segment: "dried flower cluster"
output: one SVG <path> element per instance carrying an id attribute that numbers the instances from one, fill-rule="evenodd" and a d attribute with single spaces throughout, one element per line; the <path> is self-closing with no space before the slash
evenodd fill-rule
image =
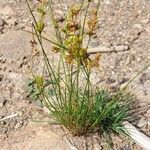
<path id="1" fill-rule="evenodd" d="M 81 5 L 80 5 L 75 4 L 70 8 L 62 26 L 59 25 L 58 21 L 54 19 L 55 17 L 54 15 L 53 20 L 54 27 L 58 29 L 60 32 L 62 43 L 61 43 L 65 49 L 61 48 L 63 47 L 55 46 L 51 50 L 55 53 L 62 52 L 63 50 L 64 58 L 69 65 L 72 65 L 76 63 L 76 62 L 80 65 L 84 65 L 84 66 L 89 68 L 98 67 L 101 55 L 99 54 L 96 55 L 95 58 L 91 59 L 87 51 L 88 49 L 88 42 L 87 46 L 83 45 L 85 37 L 88 36 L 90 40 L 90 38 L 95 34 L 96 27 L 98 22 L 97 11 L 97 9 L 95 9 L 85 14 L 88 18 L 85 23 L 82 23 L 82 19 L 81 14 L 83 11 L 81 8 Z M 41 2 L 41 4 L 38 9 L 38 11 L 40 15 L 37 27 L 37 31 L 41 34 L 44 28 L 44 20 L 43 22 L 45 15 L 45 3 L 43 2 Z M 85 26 L 87 26 L 87 27 L 86 31 L 84 31 Z M 88 1 L 89 4 L 93 2 L 89 1 Z M 88 14 L 88 13 L 90 13 L 89 17 Z M 59 40 L 58 43 L 59 44 L 60 44 Z"/>
<path id="2" fill-rule="evenodd" d="M 37 11 L 39 15 L 38 14 L 39 17 L 36 25 L 36 29 L 39 34 L 41 34 L 43 32 L 44 26 L 44 22 L 46 13 L 46 9 L 47 3 L 45 0 L 40 0 L 39 3 L 39 7 L 38 5 Z"/>

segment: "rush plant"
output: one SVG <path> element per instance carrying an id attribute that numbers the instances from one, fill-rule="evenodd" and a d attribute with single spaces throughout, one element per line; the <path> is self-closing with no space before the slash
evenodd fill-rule
<path id="1" fill-rule="evenodd" d="M 100 4 L 100 0 L 96 3 L 92 0 L 81 0 L 80 3 L 74 3 L 67 11 L 65 15 L 63 23 L 59 23 L 55 17 L 55 13 L 53 9 L 52 1 L 43 0 L 39 2 L 38 11 L 38 20 L 34 15 L 27 0 L 27 4 L 34 20 L 33 28 L 35 29 L 33 34 L 37 36 L 37 40 L 41 47 L 45 63 L 46 69 L 50 83 L 48 90 L 45 86 L 44 77 L 45 79 L 44 73 L 41 78 L 34 77 L 34 82 L 39 91 L 38 96 L 40 93 L 40 98 L 44 106 L 48 108 L 50 112 L 50 117 L 52 117 L 59 123 L 67 128 L 73 135 L 78 136 L 93 132 L 108 133 L 114 132 L 119 134 L 124 132 L 123 121 L 128 118 L 128 105 L 129 101 L 123 89 L 115 94 L 112 94 L 108 91 L 102 90 L 99 88 L 94 87 L 90 78 L 93 69 L 99 68 L 100 57 L 101 59 L 101 53 L 97 53 L 92 59 L 88 51 L 89 45 L 91 38 L 95 35 L 97 27 L 98 21 L 98 13 Z M 50 12 L 51 19 L 55 32 L 56 41 L 51 40 L 47 38 L 43 35 L 45 25 L 44 21 L 46 16 Z M 59 61 L 54 65 L 45 50 L 43 44 L 44 39 L 45 40 L 49 41 L 52 46 L 51 52 L 55 55 L 59 57 Z M 53 95 L 48 94 L 47 90 L 53 91 Z M 84 41 L 88 38 L 87 42 Z"/>

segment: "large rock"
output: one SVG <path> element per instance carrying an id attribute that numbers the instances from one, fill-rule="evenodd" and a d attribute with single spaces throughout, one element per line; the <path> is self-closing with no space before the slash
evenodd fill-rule
<path id="1" fill-rule="evenodd" d="M 13 31 L 11 32 L 7 32 L 7 33 L 2 35 L 0 38 L 0 54 L 3 53 L 3 56 L 7 59 L 11 59 L 15 60 L 19 59 L 23 56 L 27 56 L 31 54 L 31 47 L 30 43 L 31 37 L 30 39 L 31 35 L 30 34 L 25 32 L 26 31 Z"/>
<path id="2" fill-rule="evenodd" d="M 14 16 L 16 14 L 12 7 L 8 6 L 4 6 L 6 7 L 1 7 L 0 12 L 0 14 L 10 16 Z"/>
<path id="3" fill-rule="evenodd" d="M 54 132 L 51 131 L 48 126 L 29 125 L 28 125 L 25 129 L 15 134 L 13 139 L 11 139 L 11 137 L 6 141 L 4 143 L 0 143 L 1 147 L 0 146 L 0 150 L 37 150 L 76 150 L 76 148 L 70 145 L 60 136 Z"/>

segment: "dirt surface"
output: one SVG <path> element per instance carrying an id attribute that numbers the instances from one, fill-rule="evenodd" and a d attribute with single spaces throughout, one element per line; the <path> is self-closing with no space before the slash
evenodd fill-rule
<path id="1" fill-rule="evenodd" d="M 40 73 L 43 60 L 41 54 L 32 57 L 35 53 L 31 47 L 30 43 L 32 36 L 24 31 L 21 30 L 25 29 L 30 30 L 32 19 L 26 4 L 24 0 L 0 0 L 0 140 L 1 150 L 27 150 L 31 149 L 44 150 L 64 150 L 77 150 L 75 149 L 84 150 L 84 149 L 93 150 L 107 149 L 107 145 L 103 138 L 102 138 L 97 135 L 91 135 L 87 137 L 78 137 L 74 138 L 67 134 L 66 133 L 65 129 L 59 126 L 51 126 L 45 121 L 49 121 L 46 113 L 34 104 L 29 101 L 25 87 L 27 79 L 32 75 L 28 66 L 33 67 L 33 70 Z M 125 50 L 129 50 L 125 52 L 106 53 L 102 55 L 100 70 L 95 70 L 92 76 L 92 79 L 95 85 L 100 86 L 104 84 L 108 86 L 113 91 L 120 87 L 124 86 L 134 75 L 150 62 L 150 0 L 102 0 L 99 15 L 99 27 L 95 37 L 90 44 L 91 47 L 97 47 L 97 46 L 103 50 L 114 50 L 118 51 Z M 150 136 L 150 68 L 149 68 L 141 74 L 131 83 L 130 87 L 136 96 L 136 102 L 138 105 L 136 114 L 138 117 L 131 122 L 135 125 L 143 132 Z M 119 138 L 114 136 L 113 140 L 116 150 L 139 150 L 140 148 L 129 140 L 124 138 Z M 61 7 L 55 0 L 55 9 L 59 17 L 63 16 L 63 11 L 61 11 Z M 64 10 L 70 4 L 69 0 L 62 0 Z M 31 3 L 33 8 L 39 2 L 36 0 L 32 0 Z M 48 22 L 45 31 L 48 31 Z M 49 49 L 46 42 L 45 47 Z"/>

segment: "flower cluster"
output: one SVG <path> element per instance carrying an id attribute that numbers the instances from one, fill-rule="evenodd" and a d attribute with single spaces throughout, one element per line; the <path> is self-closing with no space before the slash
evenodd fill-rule
<path id="1" fill-rule="evenodd" d="M 61 35 L 63 35 L 63 46 L 66 48 L 64 54 L 66 62 L 71 65 L 74 64 L 76 63 L 74 62 L 80 63 L 80 65 L 84 65 L 86 67 L 91 67 L 89 68 L 98 67 L 99 62 L 101 55 L 99 54 L 94 57 L 96 58 L 91 59 L 88 54 L 88 46 L 83 46 L 85 36 L 89 36 L 90 37 L 95 34 L 95 32 L 98 20 L 97 17 L 97 11 L 95 10 L 91 11 L 88 21 L 86 21 L 87 27 L 88 28 L 86 32 L 82 33 L 83 30 L 81 29 L 85 28 L 85 25 L 82 25 L 81 17 L 80 12 L 81 14 L 81 6 L 77 5 L 74 5 L 70 10 L 67 15 L 64 21 L 64 24 L 61 30 L 62 31 Z M 56 46 L 52 48 L 52 51 L 56 53 L 60 52 L 62 48 Z"/>
<path id="2" fill-rule="evenodd" d="M 43 32 L 44 26 L 44 21 L 46 13 L 46 6 L 47 2 L 45 0 L 41 0 L 37 9 L 38 15 L 39 13 L 39 18 L 36 25 L 36 29 L 39 34 L 41 34 Z"/>
<path id="3" fill-rule="evenodd" d="M 88 27 L 88 32 L 86 33 L 90 36 L 94 35 L 95 33 L 96 27 L 98 22 L 97 11 L 95 10 L 94 9 L 91 13 L 90 17 L 87 23 Z"/>

